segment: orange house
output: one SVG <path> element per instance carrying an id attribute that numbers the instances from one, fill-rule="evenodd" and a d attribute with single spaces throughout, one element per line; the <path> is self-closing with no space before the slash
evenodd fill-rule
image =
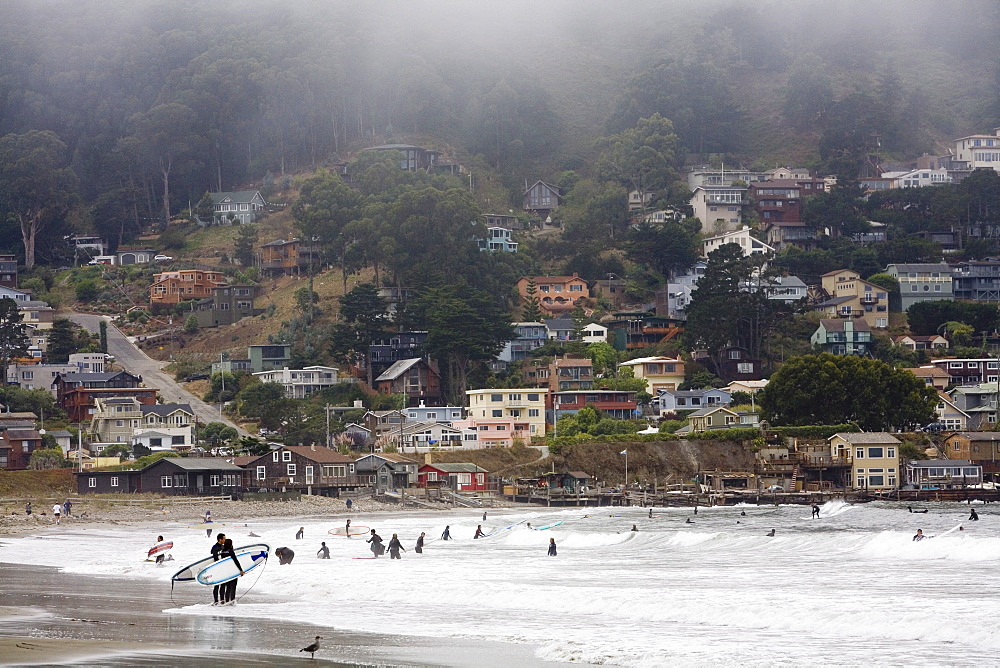
<path id="1" fill-rule="evenodd" d="M 536 296 L 543 311 L 554 314 L 564 313 L 573 310 L 578 300 L 582 298 L 590 298 L 590 293 L 587 282 L 575 273 L 571 276 L 548 276 L 522 277 L 516 285 L 522 300 L 528 297 L 528 286 L 530 281 L 534 281 L 537 288 Z"/>
<path id="2" fill-rule="evenodd" d="M 225 285 L 223 273 L 215 271 L 193 270 L 181 270 L 154 274 L 154 281 L 150 288 L 150 304 L 174 304 L 184 301 L 212 297 L 214 288 Z"/>

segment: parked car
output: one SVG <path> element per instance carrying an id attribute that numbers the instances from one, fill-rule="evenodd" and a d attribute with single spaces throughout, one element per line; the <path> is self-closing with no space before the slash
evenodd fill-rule
<path id="1" fill-rule="evenodd" d="M 767 487 L 766 490 L 768 492 L 783 492 L 784 488 L 780 485 L 774 485 Z"/>
<path id="2" fill-rule="evenodd" d="M 172 261 L 174 258 L 171 256 L 161 254 L 157 254 L 159 255 L 154 256 L 154 261 L 161 262 Z"/>
<path id="3" fill-rule="evenodd" d="M 947 424 L 942 422 L 933 422 L 919 429 L 919 431 L 936 433 L 944 431 L 948 428 Z"/>
<path id="4" fill-rule="evenodd" d="M 190 382 L 200 380 L 207 380 L 210 378 L 209 374 L 201 373 L 192 374 L 184 378 L 185 382 Z"/>

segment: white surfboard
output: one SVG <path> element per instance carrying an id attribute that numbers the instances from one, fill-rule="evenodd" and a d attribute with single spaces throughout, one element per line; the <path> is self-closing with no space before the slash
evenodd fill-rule
<path id="1" fill-rule="evenodd" d="M 350 536 L 358 536 L 370 534 L 370 527 L 358 525 L 352 525 L 350 528 Z M 348 535 L 346 527 L 337 527 L 328 531 L 329 536 L 330 535 L 342 537 L 347 537 Z"/>
<path id="2" fill-rule="evenodd" d="M 210 556 L 187 565 L 172 576 L 171 580 L 175 582 L 195 581 L 199 572 L 217 561 L 213 558 L 215 557 Z M 261 548 L 269 550 L 268 544 L 253 544 L 236 548 L 235 549 L 238 555 L 241 550 L 252 548 Z"/>
<path id="3" fill-rule="evenodd" d="M 240 571 L 231 557 L 227 557 L 210 565 L 201 570 L 196 577 L 196 581 L 200 584 L 208 586 L 214 586 L 234 579 L 240 576 Z M 236 558 L 245 573 L 264 563 L 270 552 L 270 546 L 266 544 L 260 544 L 240 548 L 235 550 Z"/>

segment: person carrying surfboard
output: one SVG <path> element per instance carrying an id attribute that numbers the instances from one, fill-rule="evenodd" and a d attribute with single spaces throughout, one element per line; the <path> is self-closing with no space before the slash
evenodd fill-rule
<path id="1" fill-rule="evenodd" d="M 158 565 L 162 565 L 164 561 L 166 555 L 165 551 L 161 551 L 156 554 L 155 563 Z M 157 545 L 163 544 L 164 540 L 162 535 L 157 535 Z"/>
<path id="2" fill-rule="evenodd" d="M 485 537 L 486 534 L 482 531 L 482 529 L 481 525 L 477 525 L 477 528 L 474 535 L 474 539 L 477 539 L 481 537 Z"/>
<path id="3" fill-rule="evenodd" d="M 214 561 L 219 561 L 220 557 L 220 553 L 223 548 L 226 538 L 224 533 L 219 532 L 216 538 L 216 542 L 212 547 L 210 551 Z M 216 606 L 220 604 L 220 597 L 224 584 L 218 584 L 213 587 L 213 597 L 214 601 L 212 605 Z"/>
<path id="4" fill-rule="evenodd" d="M 383 545 L 381 537 L 377 534 L 375 529 L 371 529 L 371 537 L 366 542 L 371 543 L 371 550 L 374 556 L 378 557 L 383 554 L 385 549 Z"/>
<path id="5" fill-rule="evenodd" d="M 321 548 L 317 553 L 317 557 L 321 559 L 330 559 L 329 547 L 328 549 L 325 542 L 321 542 Z"/>
<path id="6" fill-rule="evenodd" d="M 220 558 L 231 558 L 234 564 L 239 571 L 241 578 L 245 573 L 236 556 L 234 545 L 231 539 L 225 538 L 222 549 L 220 551 Z M 221 585 L 223 589 L 221 593 L 224 601 L 222 604 L 235 605 L 235 598 L 238 579 L 234 578 L 226 582 Z"/>

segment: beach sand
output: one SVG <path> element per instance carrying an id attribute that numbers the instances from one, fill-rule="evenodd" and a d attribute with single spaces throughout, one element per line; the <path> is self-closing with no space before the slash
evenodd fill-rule
<path id="1" fill-rule="evenodd" d="M 138 582 L 114 577 L 93 577 L 62 573 L 53 568 L 0 563 L 0 587 L 6 605 L 0 609 L 0 665 L 53 665 L 69 663 L 86 666 L 144 666 L 203 665 L 223 666 L 311 664 L 350 666 L 488 666 L 507 668 L 560 665 L 537 660 L 532 646 L 457 638 L 410 637 L 401 635 L 346 632 L 327 625 L 313 625 L 240 617 L 239 608 L 222 608 L 212 616 L 163 613 L 164 609 L 203 604 L 211 596 L 208 588 L 185 587 L 172 590 L 164 583 Z M 297 650 L 311 643 L 315 635 L 323 636 L 323 647 L 316 655 L 316 662 Z M 245 604 L 281 604 L 274 597 L 256 596 L 247 594 Z"/>

